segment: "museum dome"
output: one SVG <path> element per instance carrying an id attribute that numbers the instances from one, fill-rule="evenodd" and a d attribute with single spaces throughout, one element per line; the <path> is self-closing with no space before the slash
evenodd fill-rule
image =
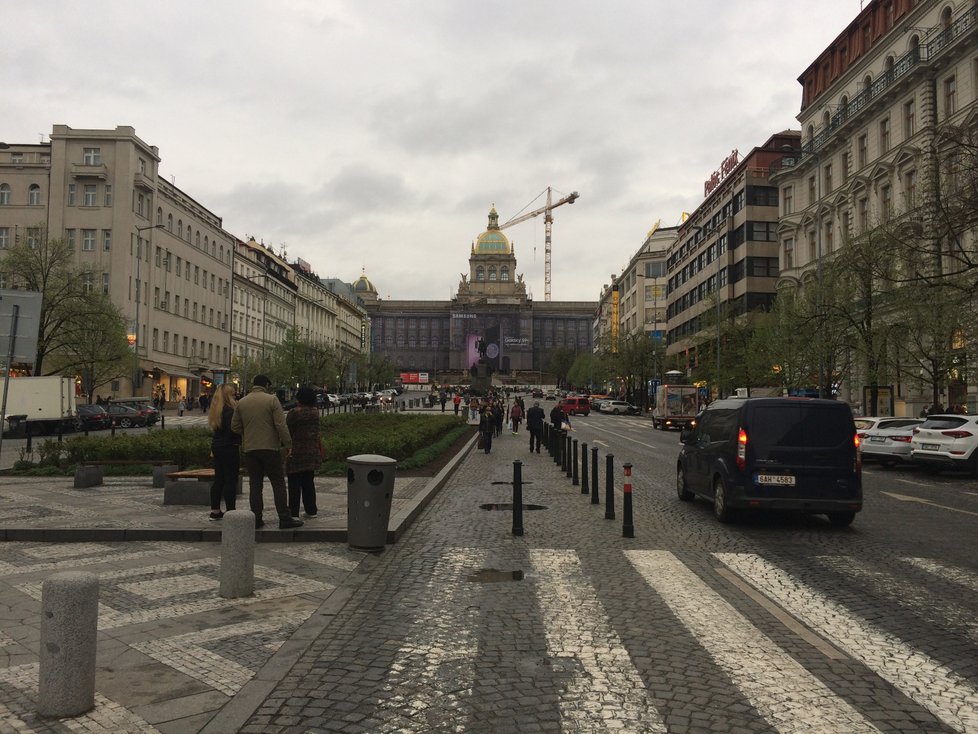
<path id="1" fill-rule="evenodd" d="M 352 285 L 353 291 L 359 295 L 364 294 L 377 294 L 377 290 L 366 276 L 364 272 Z"/>
<path id="2" fill-rule="evenodd" d="M 498 222 L 498 214 L 493 206 L 489 213 L 489 221 L 487 230 L 478 237 L 472 248 L 473 254 L 512 254 L 512 249 L 509 240 L 500 230 Z"/>

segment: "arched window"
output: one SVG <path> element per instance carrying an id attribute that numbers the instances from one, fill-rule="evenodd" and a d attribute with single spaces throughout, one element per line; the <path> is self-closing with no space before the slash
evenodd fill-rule
<path id="1" fill-rule="evenodd" d="M 840 107 L 844 109 L 844 108 L 848 106 L 849 100 L 848 96 L 847 95 L 843 95 L 840 101 Z"/>
<path id="2" fill-rule="evenodd" d="M 489 271 L 489 281 L 493 282 L 497 280 L 497 272 L 495 266 L 490 266 Z"/>
<path id="3" fill-rule="evenodd" d="M 481 265 L 476 268 L 476 280 L 480 282 L 485 282 L 485 270 Z"/>
<path id="4" fill-rule="evenodd" d="M 810 143 L 814 138 L 814 126 L 810 124 L 808 127 L 807 134 L 807 139 Z"/>
<path id="5" fill-rule="evenodd" d="M 168 214 L 167 217 L 167 231 L 171 232 L 172 234 L 173 230 L 173 219 L 172 214 Z"/>
<path id="6" fill-rule="evenodd" d="M 884 71 L 885 75 L 890 76 L 892 75 L 894 64 L 894 60 L 893 56 L 887 56 L 884 62 Z"/>
<path id="7" fill-rule="evenodd" d="M 948 29 L 951 25 L 952 11 L 950 7 L 945 7 L 941 14 L 941 25 L 942 29 Z"/>
<path id="8" fill-rule="evenodd" d="M 183 237 L 183 227 L 182 220 L 178 220 L 177 225 L 177 236 L 182 239 Z"/>
<path id="9" fill-rule="evenodd" d="M 219 259 L 224 262 L 224 249 L 222 244 L 219 249 L 220 254 L 220 258 Z"/>
<path id="10" fill-rule="evenodd" d="M 28 205 L 41 205 L 41 190 L 39 185 L 35 184 L 31 184 L 28 191 Z"/>
<path id="11" fill-rule="evenodd" d="M 867 91 L 871 88 L 872 84 L 872 76 L 867 74 L 864 78 L 862 85 L 863 91 Z"/>
<path id="12" fill-rule="evenodd" d="M 158 225 L 162 225 L 163 223 L 163 215 L 162 208 L 158 208 L 157 210 L 156 217 L 156 224 Z"/>
<path id="13" fill-rule="evenodd" d="M 209 239 L 205 234 L 204 241 L 204 248 L 205 252 L 207 251 L 209 244 Z M 199 247 L 200 245 L 200 241 L 198 237 L 197 246 Z"/>
<path id="14" fill-rule="evenodd" d="M 500 274 L 500 280 L 504 282 L 508 282 L 510 278 L 509 270 L 508 266 L 502 266 Z"/>
<path id="15" fill-rule="evenodd" d="M 827 109 L 823 114 L 823 122 L 822 120 L 823 129 L 828 129 L 830 126 L 830 114 Z"/>
<path id="16" fill-rule="evenodd" d="M 200 233 L 199 230 L 196 234 L 195 242 L 195 246 L 199 248 L 200 246 Z"/>
<path id="17" fill-rule="evenodd" d="M 10 201 L 11 195 L 11 187 L 5 183 L 0 185 L 0 205 L 8 205 L 12 202 Z"/>

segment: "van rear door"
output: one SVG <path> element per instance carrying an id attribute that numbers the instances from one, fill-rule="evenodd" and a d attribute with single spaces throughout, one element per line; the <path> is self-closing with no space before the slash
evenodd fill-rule
<path id="1" fill-rule="evenodd" d="M 860 490 L 860 480 L 855 468 L 856 450 L 854 441 L 855 429 L 851 412 L 846 404 L 817 401 L 763 400 L 751 405 L 745 416 L 745 429 L 748 437 L 745 488 L 746 493 L 767 497 L 845 499 L 857 496 Z"/>

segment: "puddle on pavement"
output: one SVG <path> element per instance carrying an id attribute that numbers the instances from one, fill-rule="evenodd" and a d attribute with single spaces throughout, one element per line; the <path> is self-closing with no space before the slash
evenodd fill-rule
<path id="1" fill-rule="evenodd" d="M 524 579 L 524 572 L 520 570 L 505 571 L 494 569 L 482 569 L 467 576 L 467 581 L 481 583 L 491 583 L 515 581 L 520 581 Z"/>
<path id="2" fill-rule="evenodd" d="M 497 504 L 485 504 L 479 505 L 480 509 L 491 511 L 511 511 L 515 508 L 512 503 L 501 503 Z M 522 506 L 523 510 L 531 511 L 534 510 L 544 510 L 549 508 L 545 506 L 533 504 L 523 504 Z"/>

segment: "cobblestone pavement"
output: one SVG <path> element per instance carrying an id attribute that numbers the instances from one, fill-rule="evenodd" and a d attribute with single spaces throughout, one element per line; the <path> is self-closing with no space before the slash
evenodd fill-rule
<path id="1" fill-rule="evenodd" d="M 596 506 L 545 454 L 527 454 L 524 434 L 499 436 L 490 455 L 474 450 L 397 544 L 378 556 L 357 554 L 336 543 L 260 544 L 256 550 L 256 596 L 242 601 L 217 597 L 217 544 L 157 543 L 0 543 L 0 732 L 605 732 L 978 732 L 978 564 L 975 560 L 974 516 L 890 501 L 868 490 L 865 513 L 849 531 L 832 530 L 822 518 L 758 518 L 727 526 L 714 522 L 707 503 L 678 503 L 673 486 L 674 437 L 649 434 L 639 419 L 575 420 L 578 435 L 601 425 L 600 501 Z M 83 717 L 51 722 L 35 716 L 40 584 L 48 573 L 67 566 L 98 571 L 101 585 L 97 708 Z M 616 447 L 617 460 L 635 463 L 635 538 L 622 538 L 622 478 L 617 470 L 614 519 L 606 519 L 604 450 Z M 525 505 L 523 536 L 511 534 L 513 460 L 521 459 Z M 629 427 L 641 432 L 637 449 L 623 443 Z M 970 488 L 959 497 L 938 499 L 947 506 L 970 500 Z"/>

